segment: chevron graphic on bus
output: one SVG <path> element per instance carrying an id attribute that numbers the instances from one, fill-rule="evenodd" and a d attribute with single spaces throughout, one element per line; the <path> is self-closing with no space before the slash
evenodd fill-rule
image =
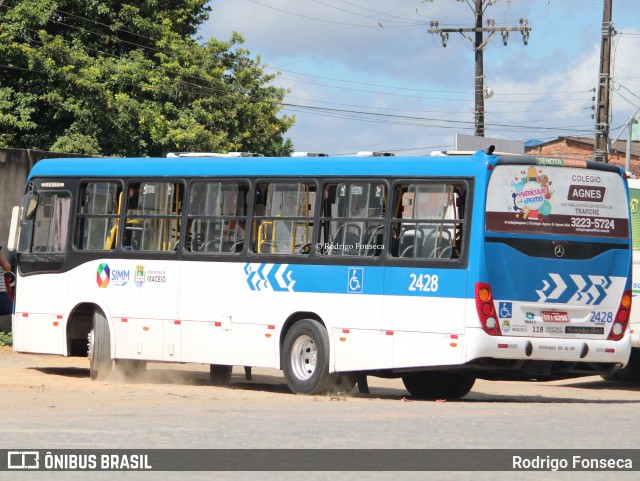
<path id="1" fill-rule="evenodd" d="M 294 292 L 293 287 L 296 281 L 292 279 L 293 270 L 289 269 L 289 264 L 269 264 L 263 263 L 259 265 L 248 263 L 244 266 L 244 271 L 247 276 L 247 283 L 252 290 L 263 291 L 261 290 L 284 291 Z"/>
<path id="2" fill-rule="evenodd" d="M 538 301 L 543 302 L 566 302 L 569 300 L 578 304 L 591 305 L 598 305 L 606 298 L 608 290 L 612 283 L 612 279 L 607 276 L 585 276 L 574 274 L 570 274 L 568 278 L 564 278 L 559 274 L 550 272 L 548 280 L 543 279 L 543 288 L 535 291 L 539 296 Z"/>

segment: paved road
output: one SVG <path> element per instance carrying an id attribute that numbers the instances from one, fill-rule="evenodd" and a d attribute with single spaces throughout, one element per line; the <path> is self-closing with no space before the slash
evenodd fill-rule
<path id="1" fill-rule="evenodd" d="M 0 385 L 4 415 L 0 430 L 0 449 L 99 449 L 122 448 L 135 449 L 178 448 L 215 449 L 223 448 L 256 449 L 348 448 L 441 449 L 489 448 L 498 450 L 533 448 L 574 450 L 592 448 L 634 449 L 639 445 L 640 386 L 604 381 L 597 377 L 538 383 L 478 381 L 471 393 L 458 402 L 413 401 L 398 380 L 369 379 L 370 393 L 345 396 L 296 396 L 288 393 L 280 371 L 256 370 L 252 381 L 245 381 L 242 370 L 234 371 L 231 386 L 225 388 L 208 385 L 208 366 L 153 364 L 136 384 L 113 376 L 107 381 L 90 381 L 87 360 L 53 356 L 16 354 L 5 350 L 0 351 Z M 472 480 L 567 479 L 636 479 L 638 474 L 618 472 L 511 473 L 499 472 L 455 472 L 455 464 L 449 472 L 377 472 L 179 473 L 173 472 L 134 473 L 0 473 L 0 479 L 141 479 L 295 479 L 370 480 L 457 479 Z"/>

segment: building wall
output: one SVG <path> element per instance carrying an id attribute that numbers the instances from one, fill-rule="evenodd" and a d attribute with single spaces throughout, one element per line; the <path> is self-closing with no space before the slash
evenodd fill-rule
<path id="1" fill-rule="evenodd" d="M 589 160 L 593 160 L 593 146 L 586 144 L 565 139 L 559 139 L 558 141 L 546 143 L 539 146 L 526 149 L 526 155 L 534 155 L 560 157 Z M 609 155 L 609 163 L 625 168 L 626 158 L 626 153 L 620 153 L 615 151 Z M 637 156 L 631 156 L 631 172 L 637 176 L 640 176 L 640 158 Z"/>

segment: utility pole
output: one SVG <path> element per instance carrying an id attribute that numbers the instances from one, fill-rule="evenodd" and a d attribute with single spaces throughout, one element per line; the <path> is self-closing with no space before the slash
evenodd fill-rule
<path id="1" fill-rule="evenodd" d="M 633 125 L 639 122 L 636 116 L 640 111 L 640 107 L 632 114 L 627 122 L 620 131 L 620 133 L 611 141 L 611 145 L 614 145 L 615 143 L 622 134 L 626 127 L 627 131 L 626 154 L 625 170 L 630 173 L 631 169 L 630 162 L 631 154 L 631 150 L 633 138 Z"/>
<path id="2" fill-rule="evenodd" d="M 475 6 L 474 10 L 476 22 L 474 28 L 438 28 L 440 22 L 434 21 L 430 22 L 431 27 L 427 32 L 441 35 L 443 47 L 446 47 L 449 33 L 457 32 L 464 36 L 473 46 L 475 54 L 475 107 L 474 111 L 475 123 L 475 136 L 484 137 L 484 101 L 486 93 L 484 86 L 483 61 L 483 52 L 484 48 L 496 33 L 501 32 L 503 44 L 507 45 L 509 32 L 517 31 L 522 33 L 523 43 L 527 46 L 530 30 L 527 19 L 520 19 L 520 27 L 495 27 L 495 20 L 487 19 L 487 27 L 483 27 L 483 14 L 487 7 L 492 4 L 492 0 L 475 0 Z M 475 33 L 473 39 L 466 33 Z M 484 39 L 484 32 L 489 32 L 488 37 Z M 467 0 L 470 6 L 471 0 Z"/>
<path id="3" fill-rule="evenodd" d="M 610 59 L 612 38 L 614 31 L 612 23 L 612 0 L 604 0 L 600 65 L 598 80 L 597 110 L 596 117 L 594 149 L 594 160 L 607 163 L 608 161 L 609 122 L 610 100 Z"/>

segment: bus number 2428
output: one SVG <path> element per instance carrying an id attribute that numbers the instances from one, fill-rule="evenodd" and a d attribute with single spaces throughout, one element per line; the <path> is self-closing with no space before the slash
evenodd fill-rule
<path id="1" fill-rule="evenodd" d="M 432 292 L 436 292 L 438 289 L 438 275 L 422 274 L 418 274 L 412 273 L 409 275 L 411 279 L 410 285 L 408 289 L 409 291 Z"/>

